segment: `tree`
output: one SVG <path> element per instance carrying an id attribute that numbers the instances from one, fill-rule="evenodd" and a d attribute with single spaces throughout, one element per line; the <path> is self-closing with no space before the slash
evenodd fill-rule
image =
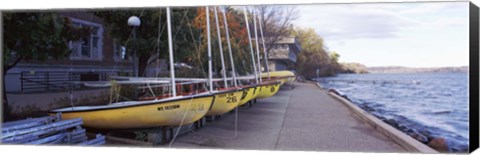
<path id="1" fill-rule="evenodd" d="M 167 23 L 166 16 L 166 9 L 162 8 L 160 9 L 124 10 L 93 11 L 94 14 L 104 19 L 106 26 L 110 29 L 109 33 L 116 39 L 118 44 L 124 46 L 128 54 L 132 55 L 134 50 L 136 50 L 139 64 L 138 69 L 139 76 L 143 76 L 148 65 L 158 58 L 168 58 L 168 42 L 166 28 Z M 177 62 L 181 61 L 188 63 L 192 61 L 189 57 L 191 52 L 196 50 L 194 45 L 198 30 L 192 29 L 192 27 L 187 21 L 192 19 L 196 16 L 196 12 L 194 8 L 184 8 L 182 9 L 172 9 L 172 34 L 174 53 L 174 61 Z M 127 21 L 128 17 L 136 15 L 141 19 L 141 24 L 136 31 L 136 39 L 132 39 L 133 28 L 127 25 Z"/>
<path id="2" fill-rule="evenodd" d="M 319 69 L 320 71 L 320 75 L 323 76 L 333 74 L 328 72 L 331 70 L 331 61 L 329 56 L 326 52 L 324 48 L 324 42 L 323 38 L 319 36 L 313 28 L 297 28 L 290 33 L 295 36 L 298 40 L 302 49 L 302 50 L 297 57 L 297 61 L 296 66 L 299 74 L 308 77 L 316 77 L 316 70 Z"/>
<path id="3" fill-rule="evenodd" d="M 246 26 L 243 13 L 228 7 L 225 9 L 227 10 L 226 15 L 227 19 L 230 38 L 229 38 L 232 45 L 232 53 L 235 63 L 236 71 L 240 74 L 252 73 L 253 71 L 250 54 L 249 42 L 249 38 L 247 33 Z M 207 64 L 207 58 L 206 21 L 205 8 L 197 8 L 197 16 L 194 21 L 193 24 L 196 28 L 201 30 L 201 41 L 199 51 L 192 56 L 198 60 L 197 63 L 206 66 Z M 220 59 L 219 48 L 217 37 L 217 29 L 215 25 L 214 11 L 210 9 L 210 24 L 212 51 L 213 70 L 219 74 L 221 69 Z M 225 27 L 223 19 L 223 15 L 219 9 L 218 14 L 220 26 L 222 43 L 225 60 L 226 70 L 230 70 L 230 61 L 227 56 L 228 50 L 227 43 L 227 39 L 225 33 Z"/>
<path id="4" fill-rule="evenodd" d="M 294 6 L 276 5 L 261 5 L 257 6 L 253 9 L 257 14 L 257 18 L 259 18 L 263 29 L 263 34 L 265 38 L 265 45 L 267 56 L 268 59 L 269 51 L 272 49 L 276 42 L 280 41 L 282 38 L 290 35 L 293 28 L 292 22 L 298 18 L 298 10 Z M 251 22 L 251 29 L 253 29 L 253 22 Z M 260 37 L 260 34 L 257 35 Z M 257 32 L 260 33 L 260 31 Z"/>
<path id="5" fill-rule="evenodd" d="M 338 62 L 338 61 L 340 57 L 340 56 L 337 52 L 333 51 L 330 53 L 330 57 L 333 62 Z"/>
<path id="6" fill-rule="evenodd" d="M 329 53 L 330 57 L 330 63 L 331 67 L 330 71 L 332 74 L 336 74 L 337 73 L 343 72 L 343 68 L 341 64 L 338 62 L 340 57 L 340 56 L 337 52 L 333 51 Z"/>
<path id="7" fill-rule="evenodd" d="M 30 12 L 28 13 L 4 13 L 4 26 L 3 67 L 3 74 L 4 78 L 3 85 L 3 117 L 5 121 L 10 119 L 10 111 L 7 97 L 5 91 L 5 76 L 7 72 L 18 64 L 21 60 L 31 60 L 44 61 L 52 59 L 60 59 L 69 55 L 71 51 L 68 47 L 68 42 L 80 39 L 83 36 L 89 35 L 89 29 L 83 28 L 75 28 L 69 19 L 61 16 L 54 12 L 35 13 Z"/>
<path id="8" fill-rule="evenodd" d="M 364 74 L 369 73 L 367 67 L 365 65 L 358 63 L 342 63 L 338 66 L 340 66 L 340 73 L 347 73 Z"/>

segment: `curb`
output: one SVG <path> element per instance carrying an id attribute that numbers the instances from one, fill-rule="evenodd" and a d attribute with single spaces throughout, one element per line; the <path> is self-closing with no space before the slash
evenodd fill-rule
<path id="1" fill-rule="evenodd" d="M 372 115 L 357 106 L 351 102 L 340 96 L 336 94 L 329 92 L 328 94 L 338 101 L 342 103 L 353 112 L 357 115 L 363 120 L 375 129 L 389 138 L 399 145 L 404 148 L 408 151 L 426 153 L 439 153 L 439 152 L 420 142 L 400 131 L 384 122 Z M 324 89 L 317 83 L 316 84 L 320 89 Z"/>

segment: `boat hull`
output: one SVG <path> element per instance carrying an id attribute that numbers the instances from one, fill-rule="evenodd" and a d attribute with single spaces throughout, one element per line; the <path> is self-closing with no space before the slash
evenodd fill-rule
<path id="1" fill-rule="evenodd" d="M 287 82 L 290 82 L 295 80 L 295 74 L 293 72 L 289 71 L 272 71 L 268 73 L 262 73 L 261 76 L 264 79 L 268 79 L 269 76 L 270 78 L 271 79 L 276 80 L 280 80 L 281 84 L 282 85 Z"/>
<path id="2" fill-rule="evenodd" d="M 242 98 L 239 104 L 241 106 L 245 104 L 249 101 L 255 98 L 256 98 L 256 97 L 259 93 L 259 87 L 257 86 L 251 86 L 253 87 L 245 88 L 245 89 L 243 93 Z"/>
<path id="3" fill-rule="evenodd" d="M 164 126 L 176 126 L 189 124 L 194 122 L 205 116 L 205 115 L 211 107 L 214 100 L 214 96 L 195 97 L 189 97 L 177 100 L 166 101 L 158 100 L 160 102 L 149 102 L 148 104 L 114 107 L 115 108 L 86 109 L 81 107 L 65 108 L 63 109 L 73 109 L 71 110 L 66 110 L 60 111 L 62 114 L 62 119 L 82 118 L 85 127 L 100 129 L 129 129 L 148 128 Z M 59 112 L 52 111 L 49 115 L 54 115 Z"/>
<path id="4" fill-rule="evenodd" d="M 233 90 L 235 91 L 216 92 L 214 93 L 215 97 L 215 99 L 211 109 L 207 112 L 206 116 L 211 116 L 224 114 L 232 110 L 239 105 L 243 92 L 243 90 Z"/>
<path id="5" fill-rule="evenodd" d="M 260 88 L 259 93 L 256 97 L 256 99 L 260 99 L 270 97 L 274 95 L 278 92 L 281 85 L 281 83 L 279 82 L 274 82 L 276 83 L 263 84 Z"/>

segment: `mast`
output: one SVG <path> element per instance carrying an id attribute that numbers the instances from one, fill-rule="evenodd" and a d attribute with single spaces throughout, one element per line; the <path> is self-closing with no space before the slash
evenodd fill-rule
<path id="1" fill-rule="evenodd" d="M 266 50 L 265 46 L 265 42 L 262 28 L 262 20 L 261 22 L 260 18 L 258 18 L 259 22 L 260 32 L 262 40 L 263 51 L 264 53 L 264 58 L 266 65 L 267 74 L 269 81 L 270 79 L 269 68 L 268 63 L 268 59 Z M 263 17 L 262 18 L 263 20 Z"/>
<path id="2" fill-rule="evenodd" d="M 212 64 L 211 49 L 210 32 L 210 25 L 209 12 L 209 8 L 210 7 L 206 6 L 206 12 L 207 36 L 208 55 L 208 72 L 209 90 L 212 91 L 213 91 L 212 71 Z"/>
<path id="3" fill-rule="evenodd" d="M 259 83 L 258 78 L 256 66 L 253 50 L 253 46 L 250 38 L 250 33 L 251 35 L 248 22 L 248 18 L 246 8 L 244 5 L 244 13 L 245 17 L 246 25 L 248 36 L 249 43 L 251 52 L 252 59 L 254 72 L 256 83 Z"/>
<path id="4" fill-rule="evenodd" d="M 233 58 L 232 53 L 230 40 L 228 26 L 226 15 L 226 8 L 221 12 L 223 13 L 224 21 L 225 30 L 227 41 L 229 53 L 233 75 L 232 74 L 233 78 L 233 82 L 235 87 L 237 87 L 238 86 L 236 76 L 236 72 Z"/>
<path id="5" fill-rule="evenodd" d="M 167 7 L 167 23 L 168 35 L 169 53 L 170 66 L 171 82 L 171 86 L 173 97 L 177 96 L 176 95 L 175 78 L 174 64 L 173 55 L 173 50 L 171 28 L 171 20 L 170 11 L 170 7 Z"/>
<path id="6" fill-rule="evenodd" d="M 222 68 L 223 71 L 222 74 L 225 86 L 226 89 L 228 86 L 226 74 L 227 71 L 226 71 L 224 59 L 223 52 L 222 44 L 221 39 L 220 29 L 218 17 L 217 11 L 217 7 L 214 7 L 214 14 L 216 22 L 217 31 L 217 35 L 219 47 L 221 60 Z"/>
<path id="7" fill-rule="evenodd" d="M 261 74 L 261 69 L 260 56 L 259 51 L 258 36 L 256 24 L 256 14 L 253 10 L 253 15 L 254 27 L 255 39 L 256 45 L 257 57 L 259 77 L 260 83 L 262 83 Z"/>

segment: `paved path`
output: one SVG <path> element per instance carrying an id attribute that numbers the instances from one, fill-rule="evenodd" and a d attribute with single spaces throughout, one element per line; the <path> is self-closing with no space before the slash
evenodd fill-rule
<path id="1" fill-rule="evenodd" d="M 329 96 L 325 90 L 318 89 L 314 84 L 294 82 L 295 89 L 287 89 L 284 87 L 273 97 L 265 99 L 261 99 L 251 108 L 243 107 L 239 108 L 238 117 L 238 128 L 236 138 L 235 135 L 235 113 L 231 113 L 224 115 L 218 120 L 212 122 L 208 122 L 204 127 L 194 132 L 177 137 L 171 147 L 180 148 L 208 148 L 231 149 L 260 150 L 287 150 L 320 151 L 363 152 L 405 152 L 405 150 L 375 130 L 370 126 L 359 119 L 342 104 Z"/>

